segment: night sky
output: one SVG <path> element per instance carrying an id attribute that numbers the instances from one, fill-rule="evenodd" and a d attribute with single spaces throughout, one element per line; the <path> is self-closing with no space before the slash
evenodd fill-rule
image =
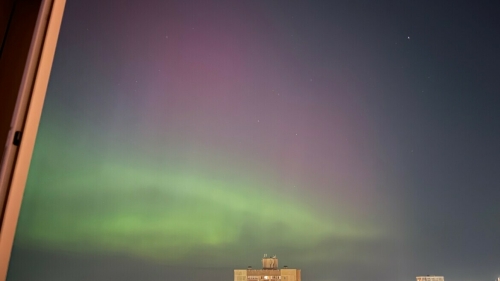
<path id="1" fill-rule="evenodd" d="M 499 1 L 298 1 L 270 0 L 196 1 L 68 0 L 21 212 L 7 280 L 101 280 L 122 281 L 137 280 L 220 281 L 233 279 L 233 268 L 259 267 L 262 254 L 277 255 L 281 265 L 302 269 L 303 281 L 413 281 L 417 275 L 444 275 L 446 281 L 491 281 L 500 275 L 500 7 Z"/>

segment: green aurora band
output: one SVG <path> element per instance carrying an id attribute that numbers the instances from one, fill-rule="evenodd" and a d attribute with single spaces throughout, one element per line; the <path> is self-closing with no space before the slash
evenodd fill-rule
<path id="1" fill-rule="evenodd" d="M 83 252 L 116 252 L 166 262 L 179 262 L 188 258 L 200 249 L 216 250 L 239 247 L 249 237 L 270 248 L 280 247 L 313 248 L 323 241 L 333 237 L 341 239 L 374 239 L 383 233 L 369 224 L 361 224 L 345 216 L 325 215 L 305 200 L 305 194 L 277 193 L 274 182 L 256 179 L 250 180 L 244 176 L 232 177 L 217 174 L 206 168 L 179 169 L 167 168 L 160 171 L 151 164 L 145 165 L 136 158 L 126 158 L 117 155 L 105 157 L 92 152 L 90 145 L 84 149 L 77 144 L 70 147 L 68 141 L 58 143 L 55 131 L 42 126 L 38 138 L 26 190 L 15 243 L 20 245 L 36 243 L 45 247 Z M 58 159 L 57 165 L 50 164 L 52 158 Z M 75 151 L 81 148 L 85 153 Z"/>

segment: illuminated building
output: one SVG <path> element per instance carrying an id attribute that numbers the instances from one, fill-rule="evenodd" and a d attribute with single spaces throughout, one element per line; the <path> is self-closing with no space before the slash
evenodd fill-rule
<path id="1" fill-rule="evenodd" d="M 282 280 L 285 281 L 301 281 L 301 269 L 292 269 L 285 266 L 279 270 L 278 265 L 278 260 L 275 256 L 271 257 L 267 257 L 265 254 L 262 260 L 262 269 L 253 269 L 251 266 L 246 269 L 234 269 L 234 281 L 258 281 L 256 280 L 265 281 L 267 280 L 272 281 Z"/>
<path id="2" fill-rule="evenodd" d="M 417 276 L 416 279 L 418 281 L 444 281 L 444 277 L 442 276 L 432 276 L 429 275 L 425 276 Z"/>

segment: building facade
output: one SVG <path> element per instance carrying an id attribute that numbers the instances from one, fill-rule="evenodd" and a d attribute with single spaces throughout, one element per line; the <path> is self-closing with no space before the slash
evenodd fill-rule
<path id="1" fill-rule="evenodd" d="M 278 268 L 278 260 L 275 256 L 271 257 L 267 257 L 265 254 L 262 260 L 262 269 L 254 269 L 250 267 L 246 269 L 234 269 L 234 281 L 297 281 L 301 281 L 301 269 L 294 269 L 286 267 Z"/>
<path id="2" fill-rule="evenodd" d="M 432 276 L 428 275 L 426 276 L 417 276 L 416 279 L 418 281 L 444 281 L 444 276 Z"/>

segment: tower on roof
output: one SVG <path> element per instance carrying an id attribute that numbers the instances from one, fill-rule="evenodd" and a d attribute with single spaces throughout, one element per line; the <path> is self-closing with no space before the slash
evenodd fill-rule
<path id="1" fill-rule="evenodd" d="M 262 260 L 262 268 L 265 269 L 278 269 L 278 260 L 275 254 L 274 256 L 268 258 L 267 254 L 264 254 L 264 256 Z"/>

